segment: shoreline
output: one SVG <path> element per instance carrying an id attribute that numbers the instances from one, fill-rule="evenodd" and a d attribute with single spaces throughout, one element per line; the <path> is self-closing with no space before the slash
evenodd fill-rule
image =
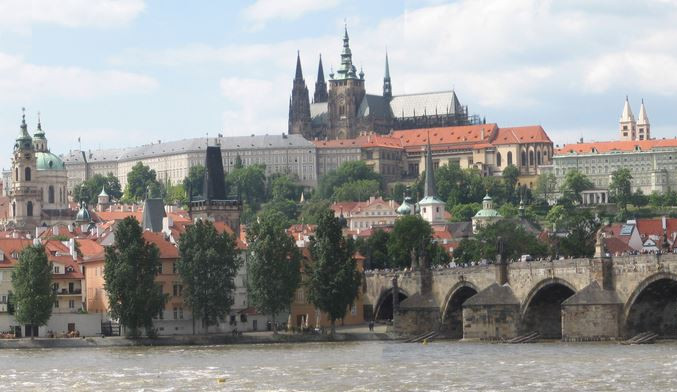
<path id="1" fill-rule="evenodd" d="M 397 341 L 402 339 L 386 333 L 338 333 L 332 338 L 328 335 L 291 335 L 282 333 L 277 335 L 269 334 L 246 334 L 239 336 L 233 336 L 229 334 L 163 336 L 153 339 L 147 338 L 131 339 L 124 337 L 92 337 L 70 338 L 40 338 L 0 339 L 0 349 L 74 348 L 110 347 L 159 346 L 198 346 L 221 345 L 254 344 L 273 344 L 296 343 L 331 342 L 383 341 Z"/>

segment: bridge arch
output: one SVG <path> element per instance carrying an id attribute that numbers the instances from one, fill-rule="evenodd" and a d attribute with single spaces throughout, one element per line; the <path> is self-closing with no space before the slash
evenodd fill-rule
<path id="1" fill-rule="evenodd" d="M 394 290 L 392 287 L 382 291 L 377 302 L 374 311 L 374 320 L 380 320 L 385 321 L 393 319 L 393 300 Z M 403 288 L 398 288 L 399 302 L 401 302 L 410 296 Z"/>
<path id="2" fill-rule="evenodd" d="M 442 305 L 441 320 L 442 321 L 440 331 L 451 338 L 458 339 L 463 338 L 463 328 L 462 305 L 465 301 L 479 292 L 479 289 L 472 282 L 462 281 L 455 284 L 448 292 Z"/>
<path id="3" fill-rule="evenodd" d="M 526 298 L 522 305 L 521 313 L 522 317 L 522 328 L 523 332 L 537 331 L 541 337 L 551 339 L 561 339 L 562 335 L 561 306 L 562 302 L 576 293 L 576 288 L 571 284 L 563 279 L 555 278 L 548 278 L 541 281 L 532 288 Z"/>
<path id="4" fill-rule="evenodd" d="M 632 336 L 644 332 L 655 332 L 662 337 L 677 338 L 677 274 L 666 272 L 659 272 L 644 279 L 635 289 L 630 296 L 624 307 L 624 324 L 623 333 L 627 336 Z"/>

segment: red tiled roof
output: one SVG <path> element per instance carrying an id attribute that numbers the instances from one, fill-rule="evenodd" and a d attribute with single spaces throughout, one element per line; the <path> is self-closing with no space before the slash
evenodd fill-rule
<path id="1" fill-rule="evenodd" d="M 160 258 L 165 259 L 175 259 L 179 257 L 178 248 L 163 237 L 165 236 L 161 233 L 156 233 L 149 231 L 143 231 L 143 237 L 146 241 L 146 242 L 154 244 L 159 248 Z"/>
<path id="2" fill-rule="evenodd" d="M 565 155 L 575 153 L 580 154 L 593 153 L 593 149 L 598 153 L 606 153 L 615 151 L 620 152 L 630 152 L 638 149 L 642 151 L 649 151 L 655 148 L 672 148 L 677 147 L 677 138 L 671 139 L 658 139 L 635 141 L 608 141 L 596 142 L 580 143 L 565 145 L 561 148 L 555 151 L 555 155 Z"/>
<path id="3" fill-rule="evenodd" d="M 477 124 L 479 125 L 457 126 L 424 129 L 404 130 L 394 131 L 392 134 L 393 137 L 401 139 L 403 147 L 409 147 L 413 146 L 420 147 L 428 144 L 428 135 L 430 135 L 430 145 L 449 144 L 473 144 L 488 140 L 492 134 L 496 132 L 498 128 L 496 124 Z M 481 134 L 484 130 L 484 135 Z"/>
<path id="4" fill-rule="evenodd" d="M 351 139 L 316 140 L 312 141 L 315 144 L 316 148 L 354 148 L 359 147 L 366 148 L 375 147 L 394 148 L 401 149 L 402 145 L 400 139 L 394 137 L 374 134 L 367 135 L 359 136 L 357 138 Z"/>
<path id="5" fill-rule="evenodd" d="M 77 245 L 78 243 L 78 248 L 84 260 L 82 261 L 92 261 L 99 260 L 103 259 L 105 252 L 104 247 L 94 240 L 90 239 L 76 239 Z"/>
<path id="6" fill-rule="evenodd" d="M 651 235 L 662 236 L 663 234 L 663 229 L 662 218 L 654 218 L 650 219 L 636 219 L 637 227 L 639 234 L 643 237 Z M 666 226 L 667 236 L 671 237 L 673 232 L 677 232 L 677 218 L 666 218 Z"/>
<path id="7" fill-rule="evenodd" d="M 0 268 L 7 267 L 12 267 L 17 263 L 17 259 L 11 256 L 15 251 L 18 255 L 24 248 L 32 244 L 32 240 L 24 239 L 4 238 L 0 238 L 0 250 L 2 250 L 4 258 L 0 263 Z"/>
<path id="8" fill-rule="evenodd" d="M 551 141 L 544 129 L 539 125 L 534 125 L 532 126 L 523 126 L 515 127 L 499 128 L 495 138 L 490 142 L 494 145 L 514 144 L 533 143 L 551 143 Z"/>
<path id="9" fill-rule="evenodd" d="M 142 210 L 138 210 L 134 211 L 91 211 L 101 222 L 122 220 L 129 216 L 134 216 L 140 223 L 142 220 Z"/>

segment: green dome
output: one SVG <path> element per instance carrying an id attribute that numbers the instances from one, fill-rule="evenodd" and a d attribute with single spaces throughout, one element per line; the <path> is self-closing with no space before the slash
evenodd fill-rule
<path id="1" fill-rule="evenodd" d="M 501 215 L 496 210 L 492 209 L 482 209 L 476 213 L 475 217 L 500 217 Z"/>
<path id="2" fill-rule="evenodd" d="M 82 201 L 81 207 L 76 216 L 75 222 L 87 222 L 91 221 L 91 217 L 89 212 L 86 207 L 86 203 Z"/>
<path id="3" fill-rule="evenodd" d="M 65 170 L 65 166 L 63 162 L 60 158 L 53 154 L 48 152 L 37 152 L 36 154 L 37 170 Z"/>
<path id="4" fill-rule="evenodd" d="M 412 210 L 408 203 L 405 201 L 397 208 L 396 213 L 400 215 L 410 215 Z"/>

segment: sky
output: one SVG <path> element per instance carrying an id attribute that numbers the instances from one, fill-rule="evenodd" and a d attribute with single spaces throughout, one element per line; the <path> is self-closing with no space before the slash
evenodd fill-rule
<path id="1" fill-rule="evenodd" d="M 18 133 L 23 106 L 31 134 L 35 130 L 38 111 L 52 151 L 59 155 L 78 148 L 89 149 L 122 147 L 208 135 L 280 134 L 287 131 L 288 103 L 298 50 L 311 98 L 321 53 L 326 75 L 339 64 L 344 22 L 348 28 L 354 64 L 364 70 L 368 93 L 381 93 L 385 51 L 389 56 L 394 95 L 454 89 L 469 111 L 501 126 L 542 125 L 555 144 L 614 139 L 626 94 L 636 116 L 644 98 L 654 138 L 677 137 L 677 0 L 460 0 L 456 1 L 414 0 L 267 0 L 245 1 L 111 0 L 0 0 L 0 167 L 8 168 L 14 139 Z"/>

